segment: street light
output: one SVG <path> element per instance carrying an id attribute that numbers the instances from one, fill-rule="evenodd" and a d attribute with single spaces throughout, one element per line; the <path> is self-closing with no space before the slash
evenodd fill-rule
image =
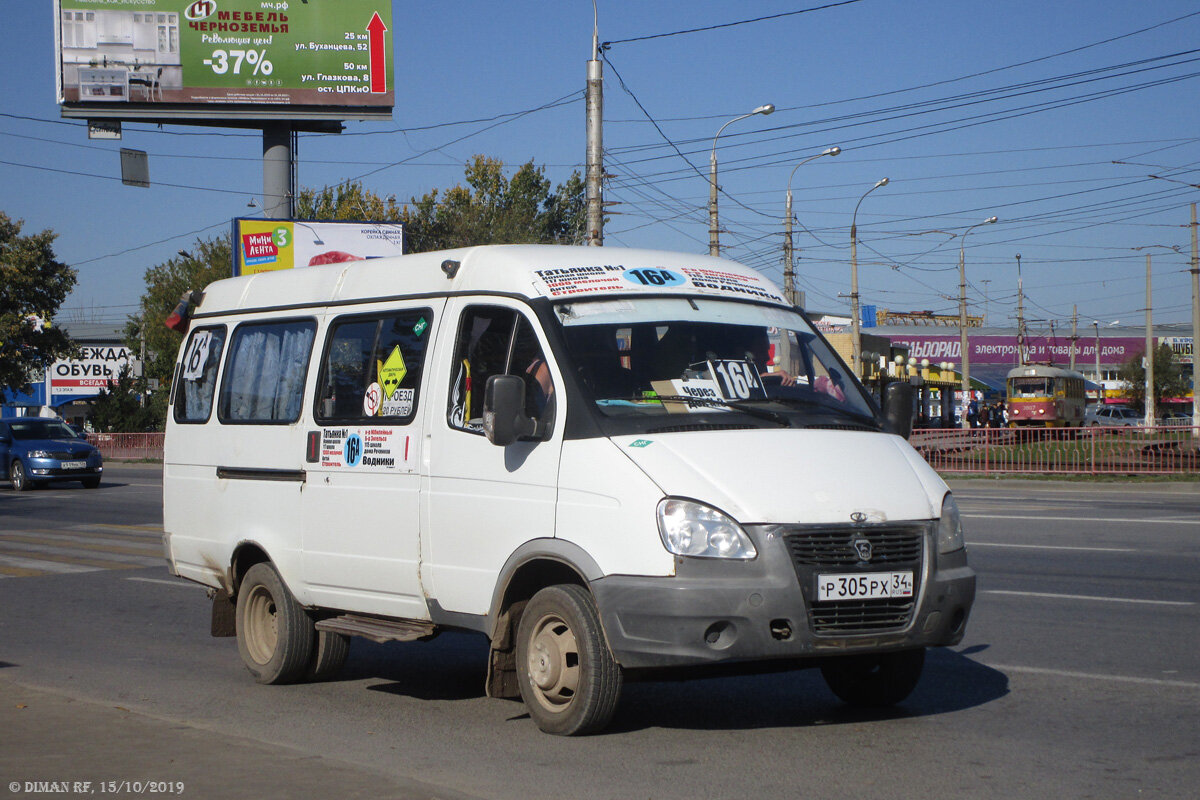
<path id="1" fill-rule="evenodd" d="M 856 204 L 852 218 L 851 234 L 851 303 L 852 311 L 851 328 L 852 334 L 851 367 L 857 377 L 860 373 L 859 361 L 861 352 L 861 340 L 857 265 L 856 246 L 857 235 L 856 218 L 859 207 L 868 194 L 879 188 L 888 185 L 890 178 L 884 177 L 865 193 Z"/>
<path id="2" fill-rule="evenodd" d="M 838 145 L 827 149 L 820 153 L 805 159 L 798 163 L 790 173 L 787 185 L 785 225 L 785 255 L 784 294 L 789 304 L 796 306 L 794 282 L 793 239 L 792 235 L 793 205 L 793 196 L 791 186 L 792 179 L 797 169 L 807 163 L 823 156 L 837 156 L 842 151 Z"/>
<path id="3" fill-rule="evenodd" d="M 969 402 L 970 392 L 969 363 L 969 354 L 967 328 L 965 263 L 965 240 L 968 234 L 976 227 L 997 222 L 997 216 L 992 216 L 982 222 L 968 227 L 960 239 L 959 271 L 960 275 L 960 342 L 961 352 L 963 405 L 964 411 Z M 961 423 L 963 428 L 969 428 L 970 424 L 966 413 L 961 413 Z"/>
<path id="4" fill-rule="evenodd" d="M 709 204 L 710 234 L 709 255 L 718 257 L 720 253 L 719 236 L 718 209 L 717 159 L 716 154 L 717 140 L 725 128 L 734 122 L 756 115 L 769 115 L 775 111 L 775 106 L 771 104 L 766 104 L 755 108 L 752 112 L 733 118 L 720 127 L 714 137 L 710 160 L 710 193 Z"/>

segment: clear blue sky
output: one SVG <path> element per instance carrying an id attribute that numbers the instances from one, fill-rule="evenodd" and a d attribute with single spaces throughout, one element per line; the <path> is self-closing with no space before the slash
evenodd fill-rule
<path id="1" fill-rule="evenodd" d="M 856 203 L 880 177 L 892 181 L 863 201 L 857 214 L 862 302 L 897 310 L 957 311 L 959 235 L 994 213 L 1000 222 L 973 229 L 964 246 L 972 312 L 987 310 L 990 324 L 1013 324 L 1019 252 L 1030 317 L 1067 326 L 1075 303 L 1082 325 L 1143 322 L 1146 253 L 1153 254 L 1155 322 L 1188 322 L 1190 313 L 1188 204 L 1199 199 L 1200 141 L 1200 7 L 1187 0 L 1112 3 L 1030 0 L 989 3 L 954 0 L 867 0 L 796 14 L 823 3 L 598 0 L 600 40 L 614 43 L 605 52 L 606 201 L 614 201 L 605 244 L 707 252 L 707 153 L 721 124 L 766 102 L 778 112 L 733 123 L 719 139 L 724 253 L 781 280 L 784 202 L 787 179 L 796 163 L 835 144 L 845 152 L 801 166 L 794 178 L 798 283 L 814 310 L 848 310 L 850 223 Z M 80 279 L 60 318 L 117 323 L 134 310 L 146 270 L 202 237 L 220 236 L 261 190 L 261 138 L 256 132 L 128 123 L 122 142 L 89 141 L 83 121 L 61 121 L 54 97 L 53 14 L 46 0 L 5 2 L 7 43 L 0 55 L 0 211 L 24 220 L 25 232 L 54 229 L 58 257 L 78 268 Z M 593 27 L 591 0 L 393 4 L 397 108 L 390 122 L 350 122 L 344 135 L 302 135 L 298 154 L 301 186 L 321 186 L 364 175 L 368 189 L 403 200 L 461 182 L 463 163 L 478 152 L 515 166 L 532 158 L 557 184 L 585 161 L 583 86 Z M 122 186 L 118 153 L 122 146 L 149 152 L 152 188 Z M 773 15 L 777 18 L 689 33 L 675 33 Z"/>

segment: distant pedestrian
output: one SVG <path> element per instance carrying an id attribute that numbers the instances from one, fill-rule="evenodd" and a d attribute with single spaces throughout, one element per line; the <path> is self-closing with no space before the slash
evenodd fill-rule
<path id="1" fill-rule="evenodd" d="M 976 428 L 980 427 L 980 423 L 979 406 L 976 400 L 972 398 L 969 403 L 968 408 L 967 419 L 971 428 Z"/>

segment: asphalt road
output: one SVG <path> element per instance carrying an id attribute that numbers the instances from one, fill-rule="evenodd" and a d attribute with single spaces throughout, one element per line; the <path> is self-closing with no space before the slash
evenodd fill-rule
<path id="1" fill-rule="evenodd" d="M 773 798 L 874 797 L 1069 798 L 1196 797 L 1200 774 L 1200 483 L 1079 483 L 994 480 L 951 481 L 966 519 L 971 561 L 979 573 L 979 596 L 962 645 L 931 652 L 922 682 L 908 702 L 887 712 L 852 711 L 839 704 L 814 672 L 691 681 L 629 684 L 610 731 L 596 737 L 564 739 L 539 734 L 518 703 L 483 697 L 486 645 L 478 636 L 446 634 L 428 643 L 378 645 L 356 639 L 342 677 L 330 684 L 258 687 L 240 664 L 234 640 L 210 638 L 204 590 L 169 577 L 161 560 L 160 482 L 155 468 L 114 465 L 97 491 L 69 485 L 20 494 L 0 487 L 0 625 L 0 796 L 15 782 L 18 797 L 40 787 L 34 781 L 92 781 L 91 793 L 137 794 L 135 780 L 192 796 L 480 798 Z"/>

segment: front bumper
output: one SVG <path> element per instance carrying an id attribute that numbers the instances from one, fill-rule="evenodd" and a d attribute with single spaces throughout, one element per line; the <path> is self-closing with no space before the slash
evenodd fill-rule
<path id="1" fill-rule="evenodd" d="M 606 576 L 593 582 L 592 587 L 609 645 L 618 663 L 631 669 L 720 664 L 724 662 L 814 658 L 858 652 L 875 652 L 957 644 L 961 641 L 975 594 L 975 573 L 967 564 L 965 550 L 938 556 L 932 524 L 920 523 L 906 526 L 920 542 L 919 553 L 906 563 L 862 563 L 839 567 L 811 567 L 789 547 L 789 538 L 804 534 L 809 529 L 777 526 L 746 526 L 759 555 L 751 561 L 677 558 L 675 577 Z M 864 601 L 843 611 L 828 612 L 832 604 L 814 602 L 816 572 L 864 573 L 911 569 L 914 573 L 915 592 L 908 602 Z M 844 534 L 845 542 L 865 528 L 829 526 L 819 529 L 824 536 Z"/>
<path id="2" fill-rule="evenodd" d="M 63 480 L 77 480 L 98 477 L 102 476 L 103 470 L 102 462 L 88 460 L 87 466 L 78 468 L 64 468 L 60 460 L 52 459 L 29 459 L 26 466 L 26 472 L 30 480 L 36 481 Z"/>

